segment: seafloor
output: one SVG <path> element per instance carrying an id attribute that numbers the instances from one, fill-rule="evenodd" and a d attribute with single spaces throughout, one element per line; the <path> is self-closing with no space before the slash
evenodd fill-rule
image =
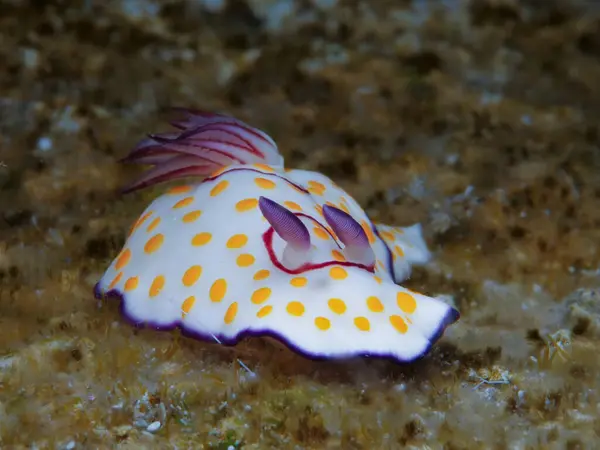
<path id="1" fill-rule="evenodd" d="M 593 449 L 600 438 L 600 279 L 598 248 L 600 241 L 600 10 L 595 2 L 514 0 L 378 1 L 339 0 L 1 1 L 0 10 L 0 443 L 2 449 L 188 448 L 243 449 Z M 379 360 L 313 363 L 273 343 L 255 339 L 230 348 L 151 330 L 137 330 L 123 322 L 116 304 L 95 301 L 91 289 L 118 251 L 132 222 L 162 188 L 121 197 L 116 191 L 139 171 L 116 163 L 145 133 L 165 130 L 165 108 L 174 104 L 227 112 L 264 130 L 276 139 L 288 166 L 322 171 L 348 190 L 375 220 L 401 225 L 422 222 L 434 260 L 414 273 L 407 286 L 454 302 L 463 315 L 427 357 L 407 367 Z"/>

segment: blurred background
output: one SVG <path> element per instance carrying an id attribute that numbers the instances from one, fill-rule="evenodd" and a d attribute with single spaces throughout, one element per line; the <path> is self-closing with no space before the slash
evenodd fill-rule
<path id="1" fill-rule="evenodd" d="M 600 432 L 599 368 L 600 308 L 599 298 L 600 170 L 600 3 L 592 1 L 526 0 L 212 0 L 34 1 L 0 0 L 0 448 L 154 448 L 281 449 L 512 448 L 593 449 Z M 91 288 L 120 249 L 131 224 L 165 186 L 122 197 L 117 191 L 140 171 L 117 163 L 145 134 L 168 130 L 169 106 L 187 106 L 231 114 L 268 133 L 277 142 L 288 167 L 315 170 L 329 176 L 351 194 L 374 220 L 406 227 L 420 221 L 435 259 L 415 272 L 405 286 L 444 298 L 461 310 L 462 318 L 426 358 L 409 366 L 370 360 L 316 363 L 258 339 L 230 348 L 184 339 L 177 334 L 133 329 L 122 321 L 117 305 L 96 302 Z"/>

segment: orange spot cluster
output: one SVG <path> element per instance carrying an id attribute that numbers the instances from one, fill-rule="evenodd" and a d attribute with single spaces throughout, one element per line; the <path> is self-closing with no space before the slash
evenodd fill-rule
<path id="1" fill-rule="evenodd" d="M 166 280 L 164 275 L 157 275 L 153 280 L 149 289 L 148 295 L 151 298 L 158 296 L 162 291 L 165 285 Z"/>
<path id="2" fill-rule="evenodd" d="M 290 280 L 290 284 L 295 287 L 302 287 L 306 286 L 308 280 L 304 277 L 295 277 Z"/>
<path id="3" fill-rule="evenodd" d="M 191 243 L 192 245 L 197 247 L 199 246 L 203 246 L 209 243 L 212 239 L 212 234 L 208 232 L 200 232 L 202 233 L 198 233 L 192 238 Z"/>
<path id="4" fill-rule="evenodd" d="M 253 278 L 254 280 L 258 281 L 266 279 L 270 276 L 270 271 L 265 269 L 262 269 L 257 272 L 256 273 Z"/>
<path id="5" fill-rule="evenodd" d="M 182 217 L 182 221 L 185 223 L 191 223 L 197 220 L 202 215 L 202 211 L 200 210 L 196 210 L 187 213 Z"/>
<path id="6" fill-rule="evenodd" d="M 160 224 L 161 220 L 160 216 L 153 219 L 153 220 L 148 226 L 146 230 L 147 232 L 151 232 Z"/>
<path id="7" fill-rule="evenodd" d="M 259 307 L 256 313 L 257 318 L 268 317 L 274 310 L 274 305 L 266 304 L 271 298 L 273 293 L 271 287 L 263 286 L 256 289 L 250 294 L 250 301 Z M 209 298 L 212 303 L 222 302 L 227 296 L 228 284 L 225 278 L 216 279 L 210 286 Z M 117 273 L 110 286 L 111 289 L 125 278 L 122 269 L 131 261 L 132 253 L 129 248 L 125 248 L 116 259 L 115 266 Z M 396 305 L 404 315 L 413 313 L 417 306 L 415 297 L 403 291 L 396 294 Z M 189 288 L 195 286 L 202 276 L 203 271 L 201 265 L 190 265 L 181 276 L 182 285 Z M 165 235 L 157 232 L 147 240 L 144 246 L 144 252 L 150 254 L 159 250 L 165 242 Z M 291 317 L 302 317 L 308 312 L 304 302 L 292 300 L 285 303 L 285 310 Z M 148 292 L 150 298 L 157 297 L 166 287 L 167 281 L 164 275 L 160 274 L 152 279 Z M 337 317 L 348 313 L 349 307 L 341 298 L 329 298 L 328 309 Z M 399 314 L 391 314 L 387 317 L 391 326 L 400 333 L 406 333 L 410 322 Z M 385 306 L 378 296 L 370 296 L 364 300 L 369 313 L 380 314 L 385 312 Z M 235 234 L 227 240 L 226 247 L 230 249 L 242 249 L 248 244 L 248 236 L 244 234 Z M 258 198 L 245 198 L 235 203 L 235 210 L 241 213 L 256 209 L 258 205 Z M 358 331 L 369 332 L 373 325 L 368 317 L 357 316 L 350 319 Z M 238 301 L 233 301 L 227 308 L 223 318 L 224 323 L 229 324 L 233 323 L 238 315 L 239 307 Z M 333 280 L 344 280 L 349 276 L 345 267 L 334 266 L 327 269 L 329 277 Z M 191 244 L 196 247 L 208 244 L 212 239 L 212 234 L 208 232 L 198 232 L 191 240 Z M 236 262 L 239 267 L 251 267 L 255 262 L 255 256 L 249 253 L 241 253 L 236 256 Z M 315 181 L 308 181 L 308 191 L 312 194 L 323 196 L 328 188 L 325 184 Z M 183 300 L 181 307 L 182 318 L 189 314 L 197 301 L 196 296 L 190 295 Z M 332 327 L 332 319 L 322 316 L 318 316 L 313 319 L 314 326 L 319 330 L 326 331 Z M 274 181 L 265 177 L 255 177 L 254 182 L 260 189 L 271 190 L 277 186 Z M 214 185 L 210 191 L 212 197 L 218 196 L 229 187 L 229 181 L 221 180 Z M 129 292 L 138 288 L 140 283 L 139 276 L 131 276 L 124 282 L 124 291 Z M 180 219 L 185 223 L 195 222 L 203 213 L 199 210 L 186 212 Z M 296 288 L 302 288 L 308 284 L 307 278 L 302 276 L 290 277 L 290 285 Z M 181 209 L 193 203 L 195 197 L 189 196 L 175 202 L 172 209 Z M 367 221 L 363 220 L 361 224 L 371 244 L 376 243 L 376 237 Z M 323 227 L 315 226 L 312 231 L 320 239 L 327 240 L 332 237 Z M 192 191 L 194 187 L 185 185 L 172 188 L 168 194 L 186 194 Z M 271 274 L 269 270 L 261 269 L 254 273 L 253 280 L 259 281 L 268 279 Z M 132 227 L 132 232 L 148 221 L 153 212 L 148 210 Z M 155 231 L 161 223 L 161 217 L 156 217 L 145 227 L 148 233 Z M 297 203 L 292 201 L 284 201 L 284 206 L 290 210 L 299 212 L 304 209 Z M 346 260 L 342 252 L 336 249 L 331 251 L 332 259 L 341 262 Z M 385 230 L 380 235 L 387 241 L 393 242 L 395 238 L 394 232 Z M 331 205 L 349 213 L 346 199 L 342 197 L 339 205 Z M 394 257 L 404 256 L 403 250 L 399 245 L 395 245 L 393 251 Z M 275 171 L 269 166 L 257 164 L 256 168 L 264 172 L 271 173 Z M 315 210 L 322 215 L 322 205 L 316 205 Z M 381 278 L 374 276 L 377 282 L 382 283 Z"/>
<path id="8" fill-rule="evenodd" d="M 288 303 L 286 307 L 286 311 L 291 315 L 299 317 L 303 315 L 305 311 L 305 309 L 304 304 L 298 301 L 292 301 Z"/>
<path id="9" fill-rule="evenodd" d="M 219 176 L 226 172 L 229 168 L 228 166 L 225 166 L 218 169 L 209 176 L 209 178 L 214 178 Z"/>
<path id="10" fill-rule="evenodd" d="M 112 281 L 109 286 L 108 289 L 111 290 L 119 283 L 123 276 L 123 272 L 118 272 L 117 274 Z"/>
<path id="11" fill-rule="evenodd" d="M 274 173 L 275 171 L 271 166 L 264 164 L 260 163 L 256 163 L 252 166 L 255 168 L 261 171 L 270 173 Z"/>
<path id="12" fill-rule="evenodd" d="M 231 303 L 226 312 L 224 318 L 224 322 L 227 324 L 231 324 L 235 318 L 237 314 L 238 310 L 238 303 L 236 302 L 232 302 L 234 303 Z"/>
<path id="13" fill-rule="evenodd" d="M 181 186 L 177 186 L 172 188 L 167 191 L 167 194 L 173 195 L 185 193 L 189 192 L 192 190 L 192 186 L 187 185 L 183 185 Z"/>
<path id="14" fill-rule="evenodd" d="M 263 307 L 256 313 L 256 316 L 259 318 L 263 318 L 269 315 L 273 310 L 273 306 L 271 305 L 267 305 Z"/>
<path id="15" fill-rule="evenodd" d="M 226 279 L 222 278 L 213 282 L 209 290 L 209 298 L 211 302 L 217 303 L 223 301 L 227 294 L 228 285 Z M 123 279 L 124 275 L 121 270 L 129 263 L 132 257 L 131 249 L 125 248 L 116 259 L 115 268 L 118 272 L 110 284 L 111 289 Z M 202 267 L 198 265 L 192 265 L 181 275 L 181 282 L 184 287 L 194 287 L 202 276 Z M 151 254 L 156 252 L 165 244 L 166 236 L 162 233 L 156 233 L 147 239 L 144 245 L 144 253 Z M 132 232 L 147 223 L 146 232 L 150 233 L 158 228 L 161 222 L 161 217 L 155 217 L 148 225 L 148 220 L 152 215 L 154 211 L 148 211 L 136 221 L 132 228 Z M 165 289 L 167 282 L 165 275 L 160 274 L 154 277 L 148 289 L 148 298 L 156 298 Z M 235 234 L 227 241 L 226 246 L 231 249 L 241 249 L 248 243 L 248 237 L 244 234 Z M 196 247 L 203 246 L 211 242 L 213 237 L 211 232 L 197 232 L 191 239 L 191 244 Z M 240 200 L 235 206 L 237 211 L 242 212 L 252 210 L 258 206 L 258 200 L 254 198 Z M 183 319 L 191 311 L 197 301 L 195 295 L 189 295 L 182 302 L 181 310 Z M 239 267 L 248 267 L 255 263 L 255 257 L 247 252 L 237 255 L 236 261 Z M 216 197 L 225 191 L 229 186 L 229 180 L 222 180 L 214 184 L 210 192 L 211 197 Z M 238 302 L 230 303 L 223 321 L 228 324 L 234 322 L 238 309 Z M 183 223 L 192 223 L 202 216 L 202 210 L 192 210 L 180 216 Z M 139 289 L 140 277 L 133 276 L 127 279 L 124 284 L 124 291 L 129 292 Z M 194 203 L 194 196 L 188 196 L 176 201 L 172 206 L 173 211 L 184 208 Z M 173 188 L 167 192 L 171 195 L 190 193 L 194 188 L 186 185 Z M 257 178 L 255 183 L 265 189 L 270 189 L 276 186 L 272 180 Z M 265 289 L 253 296 L 253 300 L 257 302 L 265 302 L 271 293 Z M 259 281 L 268 278 L 270 274 L 269 270 L 262 269 L 255 273 L 254 278 Z M 262 315 L 269 314 L 273 306 L 267 305 L 260 310 Z M 273 171 L 269 166 L 259 167 L 263 171 L 269 172 Z M 288 207 L 301 209 L 299 205 L 289 202 Z M 297 312 L 299 308 L 291 309 Z"/>
<path id="16" fill-rule="evenodd" d="M 416 307 L 416 302 L 411 295 L 400 291 L 397 295 L 397 301 L 398 305 L 403 312 L 408 313 L 413 312 Z M 328 307 L 333 314 L 340 316 L 346 314 L 349 308 L 345 301 L 339 298 L 330 298 L 328 301 Z M 257 305 L 261 305 L 268 301 L 272 295 L 272 290 L 268 287 L 262 287 L 255 290 L 251 296 L 251 301 Z M 301 317 L 305 315 L 306 311 L 306 307 L 304 303 L 300 301 L 294 300 L 286 304 L 286 312 L 290 315 L 296 317 Z M 376 296 L 369 296 L 364 300 L 369 311 L 375 314 L 384 313 L 385 309 L 383 302 Z M 407 321 L 397 314 L 393 314 L 389 316 L 389 323 L 400 333 L 406 333 L 408 329 Z M 353 323 L 357 330 L 367 332 L 372 330 L 372 324 L 368 317 L 361 316 L 357 316 L 352 318 Z M 314 317 L 313 322 L 316 328 L 323 331 L 330 329 L 332 325 L 331 319 L 322 316 Z M 266 317 L 273 312 L 274 307 L 271 305 L 264 305 L 256 313 L 256 318 L 262 318 Z M 295 277 L 290 280 L 290 284 L 297 287 L 306 285 L 305 277 Z"/>
<path id="17" fill-rule="evenodd" d="M 370 331 L 370 322 L 367 318 L 363 317 L 358 317 L 354 318 L 354 323 L 356 327 L 357 328 L 361 331 Z"/>
<path id="18" fill-rule="evenodd" d="M 209 298 L 212 303 L 220 303 L 225 297 L 227 293 L 228 287 L 227 281 L 221 277 L 213 282 L 209 290 Z M 185 286 L 190 287 L 196 283 L 202 274 L 202 270 L 200 266 L 196 265 L 190 267 L 184 274 L 182 278 L 182 282 Z M 237 302 L 232 302 L 228 307 L 223 318 L 224 323 L 231 324 L 235 319 L 237 315 L 239 306 Z M 182 319 L 189 313 L 196 303 L 196 297 L 193 294 L 184 300 L 181 307 Z"/>
<path id="19" fill-rule="evenodd" d="M 243 247 L 247 244 L 248 240 L 248 239 L 247 235 L 243 234 L 235 234 L 229 238 L 226 244 L 227 248 L 232 249 L 239 249 Z"/>
<path id="20" fill-rule="evenodd" d="M 292 211 L 294 211 L 301 212 L 302 210 L 301 206 L 296 203 L 292 201 L 286 201 L 283 203 L 286 208 Z"/>
<path id="21" fill-rule="evenodd" d="M 392 242 L 395 240 L 395 235 L 390 231 L 381 231 L 379 234 L 384 240 Z"/>
<path id="22" fill-rule="evenodd" d="M 194 305 L 196 301 L 196 299 L 194 295 L 187 297 L 184 301 L 181 308 L 182 312 L 182 318 L 184 318 L 190 312 Z"/>
<path id="23" fill-rule="evenodd" d="M 134 233 L 153 213 L 153 211 L 149 211 L 145 213 L 144 213 L 133 225 L 130 230 L 130 235 Z"/>
<path id="24" fill-rule="evenodd" d="M 393 249 L 393 255 L 400 258 L 404 257 L 404 252 L 402 248 L 399 245 L 395 245 Z"/>
<path id="25" fill-rule="evenodd" d="M 176 209 L 180 209 L 185 207 L 189 205 L 194 202 L 194 197 L 190 196 L 182 199 L 175 203 L 173 207 L 171 208 Z"/>
<path id="26" fill-rule="evenodd" d="M 134 290 L 138 287 L 139 283 L 139 278 L 138 276 L 134 276 L 127 279 L 124 286 L 124 290 L 127 292 L 133 291 Z"/>
<path id="27" fill-rule="evenodd" d="M 271 190 L 275 188 L 276 187 L 276 183 L 271 180 L 268 179 L 263 177 L 256 177 L 254 181 L 256 185 L 260 188 L 267 190 Z"/>
<path id="28" fill-rule="evenodd" d="M 201 276 L 202 272 L 202 267 L 199 265 L 195 265 L 188 268 L 184 274 L 182 278 L 182 282 L 184 286 L 189 287 L 194 286 Z"/>
<path id="29" fill-rule="evenodd" d="M 410 314 L 416 310 L 417 304 L 415 299 L 409 292 L 399 291 L 396 295 L 396 302 L 398 307 L 403 313 Z M 214 281 L 211 286 L 209 292 L 210 301 L 217 303 L 222 301 L 226 296 L 228 287 L 226 279 L 222 278 Z M 188 268 L 183 275 L 181 281 L 184 286 L 189 287 L 194 286 L 202 275 L 202 266 L 194 265 Z M 255 305 L 262 305 L 272 297 L 272 289 L 264 285 L 253 292 L 250 299 Z M 339 316 L 345 314 L 348 310 L 348 306 L 345 301 L 339 298 L 329 298 L 328 307 L 332 313 Z M 164 290 L 166 283 L 165 275 L 158 275 L 153 280 L 148 292 L 150 299 L 157 296 Z M 286 311 L 290 316 L 301 317 L 307 312 L 305 304 L 296 300 L 286 303 Z M 398 333 L 406 333 L 408 329 L 407 320 L 396 314 L 391 314 L 388 319 L 390 324 Z M 376 296 L 369 296 L 365 300 L 368 310 L 373 313 L 383 313 L 385 308 L 381 300 Z M 367 332 L 373 328 L 369 318 L 362 316 L 357 316 L 352 319 L 357 330 Z M 239 306 L 238 302 L 232 302 L 227 309 L 223 318 L 225 324 L 231 324 L 237 316 Z M 331 329 L 332 323 L 330 319 L 322 316 L 314 317 L 314 326 L 318 329 L 324 331 Z M 190 295 L 183 302 L 181 308 L 183 319 L 189 313 L 196 303 L 196 296 Z M 347 275 L 344 268 L 335 266 L 330 269 L 330 276 L 334 279 L 344 279 Z M 263 305 L 256 313 L 256 318 L 264 318 L 271 314 L 275 308 L 271 305 Z M 137 288 L 139 284 L 139 277 L 130 277 L 125 284 L 125 291 L 131 291 Z M 290 279 L 290 284 L 295 287 L 306 287 L 308 280 L 304 277 L 298 276 Z M 271 274 L 265 269 L 260 269 L 254 276 L 254 280 L 264 280 Z M 121 280 L 123 273 L 119 272 L 113 281 L 114 285 Z M 126 250 L 121 254 L 126 255 Z"/>
<path id="30" fill-rule="evenodd" d="M 398 292 L 396 298 L 396 302 L 399 309 L 406 314 L 410 314 L 414 312 L 417 306 L 415 298 L 407 292 Z M 349 308 L 346 302 L 339 298 L 330 298 L 327 303 L 329 309 L 334 315 L 341 316 L 346 314 Z M 378 314 L 385 312 L 385 306 L 379 297 L 371 295 L 365 299 L 365 303 L 368 309 L 371 313 Z M 389 321 L 396 331 L 403 333 L 407 333 L 409 320 L 403 318 L 397 314 L 390 314 Z M 371 331 L 371 322 L 367 317 L 361 316 L 353 317 L 353 324 L 359 331 Z M 325 317 L 317 317 L 315 320 L 315 326 L 321 330 L 326 330 L 330 328 L 331 324 L 331 320 Z"/>
<path id="31" fill-rule="evenodd" d="M 348 214 L 351 214 L 345 198 L 343 197 L 342 197 L 339 204 L 339 208 Z"/>
<path id="32" fill-rule="evenodd" d="M 339 315 L 344 314 L 347 309 L 346 303 L 342 300 L 338 298 L 331 298 L 328 302 L 328 306 L 332 312 Z"/>
<path id="33" fill-rule="evenodd" d="M 340 266 L 335 266 L 329 269 L 329 275 L 332 279 L 337 280 L 341 280 L 346 279 L 348 275 L 347 270 Z"/>
<path id="34" fill-rule="evenodd" d="M 267 301 L 271 295 L 272 291 L 271 288 L 267 287 L 261 287 L 253 292 L 251 296 L 251 299 L 252 303 L 259 305 Z"/>
<path id="35" fill-rule="evenodd" d="M 401 227 L 397 227 L 395 228 L 391 228 L 380 231 L 379 232 L 380 237 L 387 243 L 390 248 L 394 262 L 399 256 L 400 258 L 404 257 L 404 252 L 401 246 L 395 243 L 399 235 L 405 234 Z"/>
<path id="36" fill-rule="evenodd" d="M 249 211 L 255 209 L 258 205 L 258 200 L 255 198 L 249 198 L 241 200 L 240 201 L 236 203 L 235 209 L 239 212 L 244 212 Z"/>
<path id="37" fill-rule="evenodd" d="M 399 333 L 403 334 L 407 332 L 408 330 L 408 326 L 405 321 L 401 316 L 395 315 L 391 315 L 389 319 L 390 323 Z"/>
<path id="38" fill-rule="evenodd" d="M 346 261 L 346 259 L 345 257 L 339 250 L 335 249 L 331 251 L 332 255 L 332 258 L 337 261 L 342 262 Z"/>
<path id="39" fill-rule="evenodd" d="M 313 226 L 313 233 L 319 238 L 323 240 L 329 240 L 331 236 L 323 228 L 319 226 L 315 226 L 314 228 Z"/>
<path id="40" fill-rule="evenodd" d="M 215 197 L 225 191 L 229 185 L 229 181 L 227 180 L 223 180 L 219 182 L 211 189 L 210 194 L 211 197 Z"/>
<path id="41" fill-rule="evenodd" d="M 384 311 L 384 307 L 381 301 L 378 297 L 374 296 L 371 296 L 366 299 L 367 306 L 369 310 L 375 313 L 383 312 Z"/>
<path id="42" fill-rule="evenodd" d="M 159 233 L 149 238 L 144 247 L 144 251 L 148 254 L 151 254 L 159 250 L 163 244 L 164 240 L 164 235 L 160 233 Z"/>
<path id="43" fill-rule="evenodd" d="M 370 244 L 375 244 L 376 240 L 375 236 L 371 227 L 367 222 L 367 221 L 364 220 L 360 222 L 360 224 L 364 231 L 367 236 L 368 240 Z"/>
<path id="44" fill-rule="evenodd" d="M 255 257 L 253 255 L 245 253 L 246 254 L 241 254 L 237 257 L 236 262 L 239 267 L 248 267 L 252 265 L 255 261 Z"/>
<path id="45" fill-rule="evenodd" d="M 347 214 L 351 214 L 345 198 L 341 197 L 338 204 L 331 201 L 327 201 L 326 200 L 325 205 L 339 209 L 347 213 Z M 315 208 L 319 214 L 323 215 L 322 209 L 323 211 L 323 209 L 322 205 L 316 205 Z"/>
<path id="46" fill-rule="evenodd" d="M 115 268 L 116 270 L 120 270 L 126 266 L 129 262 L 131 259 L 132 253 L 130 249 L 129 248 L 125 248 L 118 257 L 116 261 Z"/>
<path id="47" fill-rule="evenodd" d="M 324 195 L 326 190 L 326 186 L 323 184 L 319 182 L 311 180 L 312 181 L 308 181 L 308 186 L 307 190 L 312 194 L 318 195 L 320 196 Z"/>
<path id="48" fill-rule="evenodd" d="M 211 286 L 209 293 L 209 297 L 212 302 L 217 303 L 222 301 L 225 296 L 227 292 L 227 283 L 225 279 L 221 278 L 216 280 Z"/>
<path id="49" fill-rule="evenodd" d="M 314 323 L 316 327 L 320 330 L 324 331 L 328 330 L 331 326 L 331 324 L 330 320 L 324 317 L 320 316 L 319 316 L 314 319 Z"/>
<path id="50" fill-rule="evenodd" d="M 414 297 L 408 293 L 401 291 L 397 293 L 396 299 L 398 307 L 404 312 L 408 314 L 413 314 L 416 309 L 417 303 Z"/>

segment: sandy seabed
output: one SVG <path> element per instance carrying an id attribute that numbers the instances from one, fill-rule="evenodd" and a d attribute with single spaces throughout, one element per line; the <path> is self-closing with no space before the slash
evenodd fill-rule
<path id="1" fill-rule="evenodd" d="M 301 0 L 19 2 L 0 0 L 0 192 L 0 448 L 9 449 L 173 448 L 240 449 L 593 449 L 600 438 L 600 291 L 598 246 L 600 242 L 600 124 L 600 8 L 592 1 L 399 1 Z M 95 301 L 91 288 L 120 249 L 131 224 L 164 186 L 124 197 L 116 191 L 139 172 L 117 163 L 144 134 L 165 129 L 165 108 L 174 104 L 226 112 L 268 132 L 277 142 L 288 166 L 321 171 L 347 190 L 376 221 L 405 226 L 421 222 L 434 257 L 431 263 L 415 271 L 405 286 L 452 301 L 463 315 L 425 359 L 405 367 L 381 359 L 314 363 L 269 340 L 253 339 L 231 348 L 187 339 L 176 333 L 134 329 L 122 320 L 117 304 Z"/>

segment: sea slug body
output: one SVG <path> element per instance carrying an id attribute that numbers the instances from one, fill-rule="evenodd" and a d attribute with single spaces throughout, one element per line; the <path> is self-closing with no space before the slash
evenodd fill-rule
<path id="1" fill-rule="evenodd" d="M 116 295 L 122 299 L 122 311 L 134 323 L 164 329 L 178 327 L 191 336 L 234 344 L 246 336 L 273 336 L 301 354 L 317 359 L 378 356 L 406 362 L 423 356 L 460 314 L 444 302 L 397 285 L 409 276 L 411 265 L 426 263 L 431 257 L 418 224 L 405 228 L 374 224 L 356 201 L 324 174 L 304 170 L 284 169 L 283 160 L 274 141 L 268 135 L 236 119 L 224 115 L 184 109 L 185 119 L 173 123 L 178 132 L 152 135 L 134 148 L 124 161 L 155 166 L 125 190 L 130 191 L 177 178 L 197 177 L 201 180 L 174 187 L 153 201 L 135 222 L 120 254 L 114 259 L 95 288 L 97 297 Z"/>

